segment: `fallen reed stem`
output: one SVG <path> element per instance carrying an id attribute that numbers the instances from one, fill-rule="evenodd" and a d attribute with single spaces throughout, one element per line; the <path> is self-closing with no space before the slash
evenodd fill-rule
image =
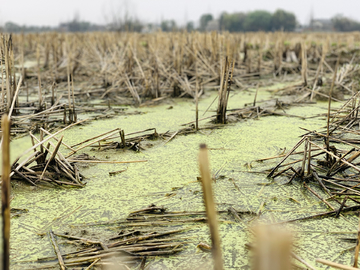
<path id="1" fill-rule="evenodd" d="M 358 270 L 358 268 L 355 268 L 353 267 L 340 264 L 326 260 L 322 259 L 316 259 L 316 262 L 329 266 L 333 267 L 334 268 L 346 270 Z"/>
<path id="2" fill-rule="evenodd" d="M 96 266 L 94 265 L 102 259 L 99 258 L 95 260 L 94 261 L 94 262 L 89 265 L 85 270 L 89 270 L 94 266 Z"/>
<path id="3" fill-rule="evenodd" d="M 52 243 L 54 250 L 57 256 L 58 260 L 61 270 L 65 270 L 66 269 L 64 263 L 63 259 L 60 252 L 59 248 L 54 237 L 54 235 L 52 231 L 53 230 L 50 230 L 49 235 L 50 235 L 50 239 Z"/>
<path id="4" fill-rule="evenodd" d="M 72 127 L 73 126 L 77 125 L 84 122 L 88 120 L 89 119 L 85 119 L 85 120 L 80 121 L 72 124 L 68 126 L 47 137 L 43 140 L 39 142 L 32 147 L 26 150 L 20 157 L 27 154 L 28 153 L 33 150 L 37 148 L 37 147 L 42 145 L 46 142 L 60 133 Z"/>
<path id="5" fill-rule="evenodd" d="M 66 160 L 70 162 L 83 163 L 100 163 L 115 164 L 138 163 L 143 162 L 147 162 L 147 160 L 143 160 L 125 161 L 116 161 L 98 160 L 86 160 L 68 159 Z"/>

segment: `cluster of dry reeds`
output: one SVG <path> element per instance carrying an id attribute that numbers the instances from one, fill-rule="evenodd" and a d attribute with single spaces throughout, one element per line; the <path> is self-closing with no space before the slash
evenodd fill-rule
<path id="1" fill-rule="evenodd" d="M 348 72 L 343 66 L 340 70 L 336 68 L 333 77 L 329 97 L 327 120 L 325 127 L 321 127 L 319 131 L 314 131 L 306 130 L 307 132 L 288 153 L 277 157 L 283 157 L 281 161 L 269 172 L 268 177 L 274 178 L 284 177 L 288 179 L 286 185 L 299 180 L 307 191 L 321 201 L 330 211 L 286 221 L 280 223 L 292 222 L 312 219 L 316 218 L 333 217 L 337 218 L 350 213 L 358 212 L 360 208 L 360 203 L 359 199 L 360 193 L 360 160 L 359 133 L 360 119 L 359 115 L 360 103 L 360 95 L 358 91 L 353 91 L 353 95 L 337 110 L 331 110 L 331 94 L 335 84 L 342 77 L 341 73 Z M 353 240 L 357 243 L 353 248 L 355 252 L 353 267 L 343 265 L 320 259 L 316 260 L 320 263 L 342 269 L 357 269 L 358 265 L 358 258 L 360 247 L 360 229 L 359 230 L 358 237 Z M 295 156 L 299 157 L 294 160 L 288 160 Z M 297 151 L 303 145 L 303 150 Z"/>
<path id="2" fill-rule="evenodd" d="M 171 212 L 164 208 L 155 205 L 151 205 L 145 208 L 131 212 L 126 219 L 109 222 L 85 224 L 81 225 L 81 229 L 87 226 L 111 226 L 112 229 L 120 232 L 109 239 L 90 239 L 74 235 L 55 233 L 50 230 L 49 235 L 57 257 L 51 257 L 39 259 L 38 261 L 49 267 L 58 264 L 64 269 L 67 267 L 85 267 L 113 265 L 114 261 L 118 265 L 119 269 L 129 269 L 125 266 L 137 266 L 141 269 L 144 269 L 146 261 L 155 257 L 171 255 L 184 250 L 194 240 L 186 236 L 186 232 L 194 228 L 192 224 L 203 224 L 207 222 L 206 211 L 192 212 L 187 211 L 181 212 Z M 65 244 L 61 239 L 66 239 L 66 244 L 72 244 L 78 247 L 77 251 L 65 254 L 60 252 L 59 246 Z M 200 243 L 198 248 L 209 249 L 210 247 L 204 243 Z M 224 217 L 227 211 L 219 211 Z"/>
<path id="3" fill-rule="evenodd" d="M 294 88 L 310 90 L 306 95 L 312 97 L 322 95 L 319 90 L 324 73 L 333 71 L 337 56 L 342 55 L 340 64 L 350 63 L 344 72 L 352 72 L 352 63 L 358 63 L 358 56 L 353 56 L 359 49 L 359 35 L 355 33 L 347 34 L 305 34 L 283 33 L 252 33 L 240 34 L 218 33 L 160 33 L 150 34 L 128 33 L 87 33 L 83 34 L 51 33 L 2 36 L 1 42 L 2 84 L 1 112 L 12 112 L 12 133 L 21 132 L 26 133 L 45 124 L 49 126 L 75 123 L 80 112 L 105 111 L 113 105 L 120 104 L 146 104 L 158 102 L 169 96 L 198 98 L 207 89 L 225 89 L 227 94 L 219 99 L 222 105 L 228 94 L 229 86 L 244 89 L 254 87 L 253 80 L 261 77 L 291 74 L 302 74 L 302 83 Z M 346 90 L 350 86 L 339 77 L 340 86 Z M 234 64 L 229 69 L 224 61 L 225 57 Z M 93 107 L 95 103 L 105 106 L 101 109 Z M 218 122 L 224 122 L 223 116 L 218 116 Z M 232 80 L 223 79 L 231 74 Z M 345 44 L 338 44 L 339 39 Z"/>
<path id="4" fill-rule="evenodd" d="M 356 197 L 360 195 L 358 182 L 360 170 L 358 158 L 360 154 L 359 140 L 357 139 L 360 120 L 358 113 L 360 107 L 359 102 L 359 92 L 356 92 L 340 109 L 332 113 L 330 109 L 330 98 L 329 100 L 328 121 L 324 130 L 314 131 L 310 131 L 302 137 L 298 143 L 287 153 L 279 164 L 271 170 L 268 176 L 274 178 L 291 173 L 288 183 L 296 179 L 302 179 L 306 188 L 319 198 L 334 212 L 330 215 L 338 216 L 342 210 L 346 210 L 347 205 L 345 201 L 350 200 L 357 204 L 356 205 L 360 203 Z M 334 201 L 341 206 L 339 210 L 335 212 L 335 208 L 306 184 L 315 182 L 322 189 L 324 193 L 330 196 L 329 199 Z M 303 155 L 303 157 L 285 164 L 284 162 L 292 155 Z M 295 152 L 303 144 L 304 150 L 299 152 Z M 295 167 L 297 163 L 301 164 L 298 168 Z"/>

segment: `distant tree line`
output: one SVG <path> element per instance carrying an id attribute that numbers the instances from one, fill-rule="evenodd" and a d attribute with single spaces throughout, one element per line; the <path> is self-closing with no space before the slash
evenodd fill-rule
<path id="1" fill-rule="evenodd" d="M 52 27 L 46 26 L 22 26 L 12 22 L 6 22 L 3 30 L 6 32 L 12 33 L 27 32 L 37 32 L 52 31 L 53 29 Z"/>
<path id="2" fill-rule="evenodd" d="M 336 31 L 344 32 L 355 31 L 360 31 L 360 22 L 354 20 L 343 16 L 341 15 L 337 15 L 331 19 L 333 26 Z"/>
<path id="3" fill-rule="evenodd" d="M 294 31 L 297 25 L 296 17 L 293 13 L 278 9 L 275 13 L 271 13 L 267 11 L 259 10 L 247 13 L 239 12 L 230 14 L 225 12 L 220 15 L 219 22 L 219 26 L 220 30 L 226 30 L 230 32 L 262 31 L 277 31 L 281 30 L 286 31 Z"/>
<path id="4" fill-rule="evenodd" d="M 68 22 L 60 23 L 57 27 L 45 26 L 33 26 L 21 25 L 11 22 L 6 22 L 3 30 L 6 32 L 12 33 L 31 32 L 43 32 L 54 31 L 75 32 L 79 32 L 98 31 L 105 30 L 105 26 L 96 25 L 89 22 L 77 20 L 73 20 Z"/>
<path id="5" fill-rule="evenodd" d="M 4 26 L 0 31 L 15 33 L 24 32 L 36 32 L 53 31 L 76 32 L 99 31 L 121 31 L 144 32 L 151 32 L 161 30 L 165 32 L 186 30 L 190 32 L 195 30 L 200 31 L 222 31 L 237 32 L 260 31 L 293 31 L 300 26 L 297 21 L 295 14 L 278 8 L 274 13 L 262 10 L 258 10 L 246 13 L 242 12 L 229 13 L 223 12 L 217 19 L 211 14 L 203 14 L 200 18 L 197 25 L 191 21 L 183 26 L 178 26 L 174 20 L 162 20 L 159 24 L 149 23 L 142 23 L 139 19 L 131 17 L 126 13 L 122 16 L 114 14 L 110 22 L 105 25 L 98 25 L 85 21 L 80 20 L 79 16 L 75 15 L 71 21 L 60 23 L 57 27 L 41 26 L 31 26 L 21 25 L 11 22 L 6 22 Z M 340 15 L 336 15 L 330 21 L 331 26 L 330 29 L 334 31 L 360 31 L 360 22 L 354 20 Z M 312 31 L 318 29 L 312 29 L 311 26 L 303 28 L 306 31 Z"/>
<path id="6" fill-rule="evenodd" d="M 305 31 L 317 31 L 322 29 L 312 29 L 311 25 L 301 27 L 297 20 L 295 14 L 278 8 L 273 14 L 267 11 L 259 10 L 247 13 L 241 12 L 230 13 L 224 12 L 216 19 L 210 14 L 205 14 L 200 17 L 198 29 L 195 29 L 192 22 L 188 23 L 187 27 L 188 31 L 193 30 L 205 31 L 210 30 L 216 30 L 234 32 L 261 31 L 293 31 L 297 29 Z M 329 20 L 330 24 L 330 31 L 346 32 L 347 31 L 360 31 L 360 22 L 341 15 L 337 15 Z M 327 21 L 326 19 L 321 21 Z"/>
<path id="7" fill-rule="evenodd" d="M 199 30 L 197 31 L 216 30 L 222 30 L 232 32 L 257 31 L 276 31 L 280 30 L 289 31 L 293 31 L 297 25 L 296 16 L 292 13 L 282 10 L 278 10 L 273 14 L 269 12 L 259 10 L 261 11 L 257 11 L 246 13 L 241 12 L 233 13 L 227 13 L 225 12 L 221 14 L 218 20 L 215 19 L 212 14 L 205 14 L 200 17 L 198 28 L 196 30 L 194 22 L 188 22 L 185 28 L 188 31 Z M 161 23 L 161 31 L 171 31 L 182 28 L 177 27 L 175 21 L 165 21 Z M 211 27 L 208 26 L 212 23 Z"/>

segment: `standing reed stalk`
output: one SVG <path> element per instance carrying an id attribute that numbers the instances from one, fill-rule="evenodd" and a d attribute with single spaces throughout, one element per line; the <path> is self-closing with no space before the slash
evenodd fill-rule
<path id="1" fill-rule="evenodd" d="M 328 152 L 329 150 L 329 138 L 330 116 L 331 103 L 332 95 L 333 90 L 336 78 L 338 66 L 339 66 L 340 58 L 340 54 L 339 54 L 333 76 L 330 90 L 329 95 L 328 105 L 327 120 L 327 127 L 326 144 L 326 148 Z M 326 160 L 329 161 L 329 156 L 327 153 L 327 157 Z"/>
<path id="2" fill-rule="evenodd" d="M 196 122 L 195 126 L 196 132 L 199 128 L 198 127 L 198 107 L 199 91 L 199 84 L 198 71 L 198 67 L 196 59 L 195 61 L 195 65 L 196 87 L 195 85 L 196 89 L 195 94 L 196 112 Z M 197 55 L 196 49 L 195 52 Z"/>
<path id="3" fill-rule="evenodd" d="M 259 88 L 259 84 L 260 85 L 258 82 L 257 86 L 254 99 L 253 104 L 254 108 L 256 105 L 256 101 Z"/>
<path id="4" fill-rule="evenodd" d="M 72 123 L 73 123 L 73 105 L 71 99 L 71 75 L 70 71 L 71 59 L 71 49 L 69 48 L 70 46 L 67 38 L 66 40 L 65 49 L 67 60 L 67 79 L 68 97 L 69 115 L 69 122 Z"/>
<path id="5" fill-rule="evenodd" d="M 307 78 L 307 57 L 306 46 L 305 42 L 302 42 L 301 47 L 301 54 L 302 58 L 301 61 L 301 73 L 303 81 L 303 85 L 306 86 L 308 85 Z"/>
<path id="6" fill-rule="evenodd" d="M 1 78 L 1 104 L 4 104 L 5 99 L 5 95 L 4 80 L 3 63 L 5 60 L 2 59 L 2 57 L 0 57 L 0 62 Z M 1 44 L 0 47 L 1 49 Z"/>
<path id="7" fill-rule="evenodd" d="M 305 174 L 305 170 L 307 157 L 308 149 L 309 142 L 308 137 L 306 137 L 304 147 L 304 153 L 302 165 L 301 174 L 303 177 Z"/>
<path id="8" fill-rule="evenodd" d="M 40 46 L 41 45 L 37 44 L 36 56 L 37 60 L 37 64 L 38 80 L 38 91 L 39 105 L 38 110 L 41 111 L 42 111 L 42 96 L 41 79 L 40 61 Z"/>
<path id="9" fill-rule="evenodd" d="M 212 187 L 212 182 L 209 165 L 208 152 L 207 148 L 205 144 L 200 144 L 199 160 L 199 164 L 202 182 L 203 195 L 210 232 L 211 236 L 212 244 L 212 253 L 214 261 L 214 270 L 223 270 L 223 262 L 220 241 L 220 237 L 218 227 L 218 223 L 217 216 L 214 199 Z"/>
<path id="10" fill-rule="evenodd" d="M 358 266 L 358 259 L 360 247 L 360 215 L 359 217 L 359 221 L 358 232 L 356 245 L 355 252 L 354 260 L 354 264 L 353 266 L 357 268 Z"/>
<path id="11" fill-rule="evenodd" d="M 226 56 L 224 65 L 222 70 L 220 86 L 219 91 L 219 97 L 217 113 L 217 122 L 220 123 L 225 124 L 226 122 L 226 115 L 228 100 L 229 97 L 232 80 L 232 76 L 234 68 L 234 63 L 235 62 L 231 63 Z"/>
<path id="12" fill-rule="evenodd" d="M 274 226 L 268 226 L 264 225 L 259 227 L 255 230 L 256 234 L 256 238 L 255 253 L 252 270 L 257 270 L 288 270 L 292 269 L 291 265 L 292 245 L 291 235 L 282 229 L 278 227 Z"/>
<path id="13" fill-rule="evenodd" d="M 310 136 L 307 138 L 308 146 L 308 156 L 307 171 L 307 175 L 308 177 L 311 173 L 311 144 L 308 142 L 311 141 L 311 137 Z"/>
<path id="14" fill-rule="evenodd" d="M 314 92 L 316 87 L 318 83 L 318 79 L 324 63 L 327 51 L 327 47 L 324 46 L 322 52 L 322 54 L 320 62 L 317 70 L 316 73 L 315 77 L 311 94 L 310 99 L 310 101 L 312 101 L 314 96 Z"/>
<path id="15" fill-rule="evenodd" d="M 4 59 L 5 65 L 5 70 L 6 90 L 6 110 L 9 111 L 11 104 L 11 70 L 12 70 L 9 52 L 11 43 L 11 36 L 7 41 L 7 38 L 3 36 Z"/>
<path id="16" fill-rule="evenodd" d="M 2 270 L 8 270 L 10 261 L 9 257 L 10 253 L 10 169 L 11 171 L 10 162 L 10 120 L 7 115 L 3 115 L 2 120 L 2 147 L 2 199 L 2 220 L 3 226 L 2 230 L 3 236 L 3 255 Z"/>
<path id="17" fill-rule="evenodd" d="M 24 55 L 25 47 L 25 42 L 24 33 L 21 34 L 21 40 L 20 53 L 21 59 L 20 57 L 21 72 L 21 76 L 25 79 L 25 74 L 24 63 L 25 59 Z M 21 83 L 24 85 L 25 84 L 25 80 Z"/>

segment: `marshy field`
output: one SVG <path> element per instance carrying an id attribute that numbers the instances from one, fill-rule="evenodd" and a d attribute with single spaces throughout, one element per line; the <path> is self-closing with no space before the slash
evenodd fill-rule
<path id="1" fill-rule="evenodd" d="M 223 33 L 175 32 L 142 34 L 138 33 L 95 32 L 91 33 L 53 33 L 1 35 L 1 92 L 0 96 L 2 168 L 2 263 L 13 269 L 308 269 L 357 269 L 360 238 L 360 114 L 360 33 Z M 266 268 L 256 264 L 260 257 L 270 265 L 285 264 L 284 268 Z"/>

